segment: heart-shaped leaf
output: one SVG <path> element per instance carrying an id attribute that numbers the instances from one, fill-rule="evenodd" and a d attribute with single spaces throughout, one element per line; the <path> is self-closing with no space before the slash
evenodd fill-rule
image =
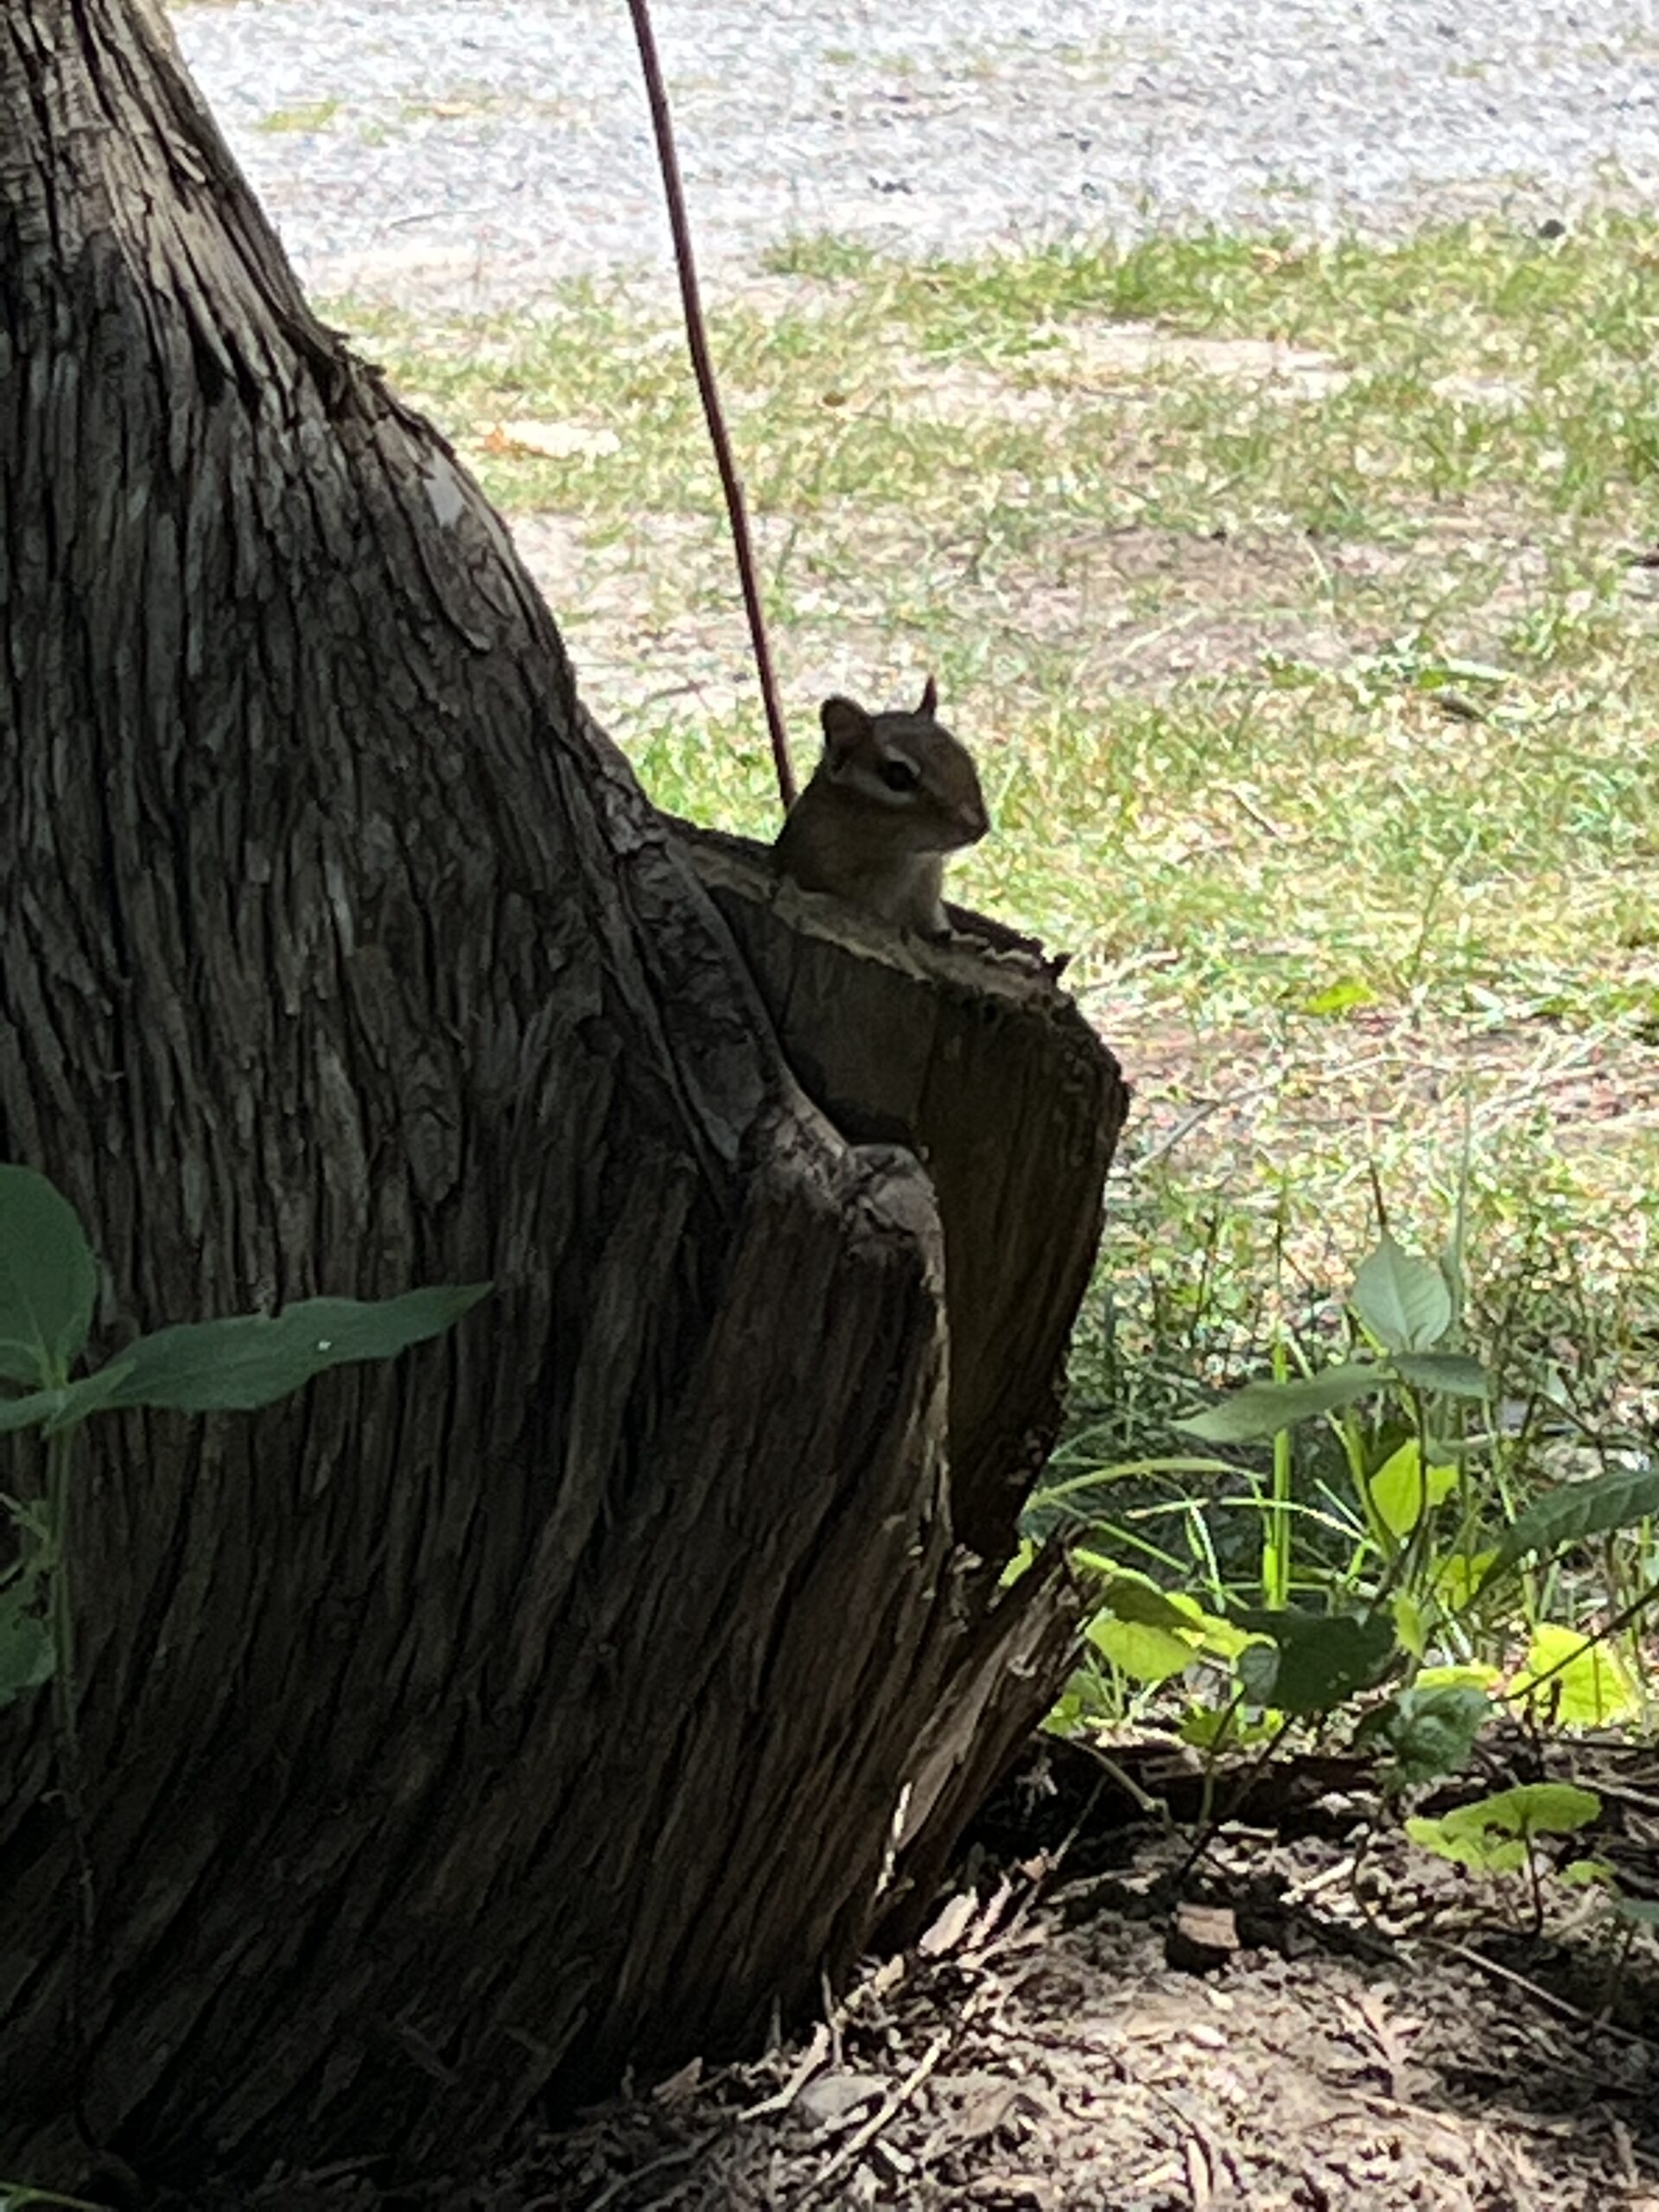
<path id="1" fill-rule="evenodd" d="M 3 1707 L 48 1681 L 54 1670 L 54 1653 L 49 1633 L 36 1612 L 30 1609 L 31 1597 L 20 1584 L 0 1592 L 0 1707 Z"/>
<path id="2" fill-rule="evenodd" d="M 43 1176 L 26 1166 L 0 1164 L 0 1377 L 25 1385 L 46 1389 L 63 1381 L 86 1340 L 97 1289 L 97 1265 L 73 1209 Z"/>
<path id="3" fill-rule="evenodd" d="M 1394 1624 L 1388 1616 L 1317 1615 L 1291 1611 L 1252 1610 L 1234 1617 L 1240 1625 L 1270 1639 L 1278 1648 L 1277 1664 L 1270 1675 L 1256 1645 L 1242 1651 L 1236 1663 L 1240 1679 L 1254 1702 L 1270 1701 L 1282 1712 L 1301 1716 L 1326 1713 L 1379 1681 L 1397 1649 Z"/>
<path id="4" fill-rule="evenodd" d="M 1364 1326 L 1387 1348 L 1395 1352 L 1426 1351 L 1443 1337 L 1452 1324 L 1452 1312 L 1451 1292 L 1440 1268 L 1435 1262 L 1411 1256 L 1386 1231 L 1376 1248 L 1358 1268 L 1352 1294 L 1354 1307 Z"/>
<path id="5" fill-rule="evenodd" d="M 1457 1486 L 1457 1469 L 1443 1465 L 1423 1467 L 1418 1439 L 1410 1437 L 1391 1454 L 1369 1481 L 1371 1503 L 1384 1526 L 1395 1538 L 1405 1537 L 1418 1525 L 1426 1510 L 1438 1505 Z"/>

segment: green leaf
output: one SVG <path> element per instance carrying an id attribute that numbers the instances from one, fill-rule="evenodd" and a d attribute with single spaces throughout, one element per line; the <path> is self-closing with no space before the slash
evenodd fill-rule
<path id="1" fill-rule="evenodd" d="M 1443 1820 L 1420 1815 L 1408 1817 L 1404 1823 L 1405 1833 L 1414 1841 L 1445 1859 L 1484 1873 L 1514 1872 L 1525 1866 L 1528 1850 L 1523 1841 L 1483 1830 L 1460 1832 L 1450 1827 L 1451 1815 Z"/>
<path id="2" fill-rule="evenodd" d="M 1180 1605 L 1143 1576 L 1120 1570 L 1107 1582 L 1101 1594 L 1103 1605 L 1120 1621 L 1161 1628 L 1177 1633 L 1196 1627 L 1194 1610 Z"/>
<path id="3" fill-rule="evenodd" d="M 31 1608 L 33 1592 L 21 1583 L 0 1592 L 0 1707 L 4 1707 L 51 1679 L 55 1665 L 54 1648 L 47 1625 Z"/>
<path id="4" fill-rule="evenodd" d="M 1510 1695 L 1539 1700 L 1557 1724 L 1571 1726 L 1606 1726 L 1630 1717 L 1641 1707 L 1638 1688 L 1623 1659 L 1605 1643 L 1598 1643 L 1564 1624 L 1546 1623 L 1537 1626 L 1529 1647 L 1524 1671 L 1510 1683 Z"/>
<path id="5" fill-rule="evenodd" d="M 1503 1679 L 1502 1669 L 1481 1661 L 1425 1667 L 1417 1672 L 1413 1687 L 1421 1689 L 1466 1688 L 1485 1693 L 1500 1692 Z"/>
<path id="6" fill-rule="evenodd" d="M 1099 1615 L 1090 1622 L 1085 1632 L 1089 1642 L 1109 1661 L 1137 1681 L 1158 1683 L 1182 1672 L 1197 1656 L 1190 1643 L 1163 1628 Z"/>
<path id="7" fill-rule="evenodd" d="M 1357 1734 L 1357 1743 L 1380 1739 L 1391 1753 L 1392 1765 L 1388 1779 L 1391 1787 L 1414 1787 L 1460 1770 L 1468 1762 L 1481 1729 L 1492 1716 L 1493 1704 L 1481 1690 L 1461 1687 L 1421 1688 L 1414 1685 L 1398 1693 L 1366 1717 Z"/>
<path id="8" fill-rule="evenodd" d="M 97 1286 L 96 1264 L 74 1210 L 44 1177 L 27 1166 L 0 1165 L 0 1377 L 18 1383 L 47 1387 L 66 1377 L 89 1332 Z"/>
<path id="9" fill-rule="evenodd" d="M 1450 1289 L 1438 1264 L 1407 1254 L 1386 1231 L 1376 1248 L 1358 1268 L 1352 1294 L 1354 1306 L 1365 1327 L 1390 1351 L 1423 1351 L 1436 1344 L 1451 1326 L 1452 1310 Z"/>
<path id="10" fill-rule="evenodd" d="M 1576 1859 L 1557 1868 L 1557 1878 L 1566 1885 L 1578 1887 L 1606 1886 L 1616 1885 L 1616 1872 L 1608 1862 L 1587 1859 Z"/>
<path id="11" fill-rule="evenodd" d="M 0 1399 L 0 1434 L 39 1427 L 49 1433 L 74 1425 L 111 1401 L 129 1370 L 130 1363 L 124 1357 L 62 1387 L 37 1392 L 19 1398 Z"/>
<path id="12" fill-rule="evenodd" d="M 1235 1703 L 1224 1707 L 1188 1707 L 1176 1731 L 1180 1740 L 1198 1749 L 1243 1748 L 1271 1739 L 1279 1724 L 1274 1716 L 1247 1719 Z"/>
<path id="13" fill-rule="evenodd" d="M 1300 1011 L 1306 1014 L 1316 1016 L 1332 1016 L 1376 1003 L 1378 995 L 1375 989 L 1357 978 L 1344 977 L 1321 989 L 1303 1001 Z"/>
<path id="14" fill-rule="evenodd" d="M 1224 1618 L 1209 1612 L 1190 1594 L 1182 1591 L 1166 1592 L 1142 1574 L 1103 1560 L 1098 1563 L 1109 1571 L 1101 1598 L 1106 1611 L 1120 1621 L 1163 1630 L 1185 1639 L 1190 1646 L 1189 1657 L 1201 1652 L 1230 1661 L 1249 1639 L 1246 1633 Z"/>
<path id="15" fill-rule="evenodd" d="M 1311 1615 L 1292 1611 L 1252 1611 L 1234 1618 L 1278 1647 L 1277 1664 L 1270 1675 L 1256 1645 L 1242 1651 L 1235 1665 L 1253 1702 L 1271 1702 L 1286 1713 L 1302 1716 L 1327 1713 L 1379 1680 L 1397 1649 L 1394 1624 L 1388 1616 Z"/>
<path id="16" fill-rule="evenodd" d="M 444 1331 L 486 1294 L 490 1285 L 423 1288 L 379 1302 L 323 1298 L 302 1302 L 274 1316 L 248 1316 L 165 1328 L 128 1346 L 121 1357 L 128 1370 L 107 1402 L 118 1407 L 141 1406 L 195 1412 L 252 1409 L 276 1402 L 327 1369 L 344 1363 L 388 1358 Z"/>
<path id="17" fill-rule="evenodd" d="M 1619 1471 L 1552 1491 L 1525 1510 L 1503 1534 L 1482 1582 L 1483 1590 L 1531 1551 L 1545 1560 L 1587 1537 L 1630 1526 L 1659 1512 L 1659 1467 Z"/>
<path id="18" fill-rule="evenodd" d="M 1040 1725 L 1044 1732 L 1064 1738 L 1080 1733 L 1089 1716 L 1084 1713 L 1083 1698 L 1076 1690 L 1069 1689 L 1063 1693 Z"/>
<path id="19" fill-rule="evenodd" d="M 1395 1450 L 1370 1478 L 1369 1486 L 1372 1504 L 1386 1528 L 1396 1538 L 1405 1537 L 1419 1524 L 1426 1509 L 1436 1506 L 1457 1486 L 1457 1471 L 1449 1465 L 1421 1466 L 1420 1441 L 1413 1436 Z"/>
<path id="20" fill-rule="evenodd" d="M 1260 1382 L 1249 1384 L 1207 1411 L 1176 1422 L 1174 1427 L 1211 1442 L 1239 1443 L 1262 1441 L 1300 1422 L 1335 1410 L 1382 1386 L 1387 1378 L 1383 1371 L 1372 1363 L 1352 1363 L 1332 1367 L 1307 1379 L 1287 1382 Z"/>
<path id="21" fill-rule="evenodd" d="M 1491 1389 L 1490 1379 L 1479 1363 L 1468 1356 L 1458 1353 L 1402 1351 L 1395 1354 L 1390 1365 L 1402 1378 L 1422 1391 L 1478 1400 L 1489 1396 Z"/>
<path id="22" fill-rule="evenodd" d="M 1396 1589 L 1388 1600 L 1399 1645 L 1414 1659 L 1421 1661 L 1426 1656 L 1430 1621 L 1427 1609 L 1416 1594 L 1408 1589 Z"/>
<path id="23" fill-rule="evenodd" d="M 1244 1698 L 1252 1705 L 1264 1709 L 1272 1704 L 1282 1657 L 1279 1646 L 1269 1639 L 1251 1640 L 1238 1653 L 1235 1661 L 1235 1670 Z"/>
<path id="24" fill-rule="evenodd" d="M 1457 1808 L 1442 1816 L 1440 1825 L 1448 1835 L 1500 1834 L 1525 1839 L 1538 1834 L 1573 1834 L 1597 1820 L 1601 1811 L 1601 1800 L 1595 1792 L 1564 1783 L 1537 1783 L 1521 1785 Z"/>

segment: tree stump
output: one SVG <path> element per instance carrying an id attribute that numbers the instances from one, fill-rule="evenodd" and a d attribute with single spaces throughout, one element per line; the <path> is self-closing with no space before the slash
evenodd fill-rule
<path id="1" fill-rule="evenodd" d="M 906 1146 L 923 1163 L 936 1192 L 944 1236 L 950 1379 L 951 1512 L 957 1539 L 1000 1568 L 1015 1547 L 1017 1515 L 1054 1440 L 1060 1378 L 1048 1316 L 1077 1313 L 1099 1243 L 1102 1190 L 1128 1102 L 1116 1065 L 1058 981 L 1061 967 L 1033 941 L 959 907 L 950 908 L 954 936 L 938 945 L 887 929 L 831 899 L 804 893 L 773 873 L 769 851 L 745 839 L 677 822 L 697 871 L 736 937 L 791 1067 L 810 1097 L 849 1139 Z"/>

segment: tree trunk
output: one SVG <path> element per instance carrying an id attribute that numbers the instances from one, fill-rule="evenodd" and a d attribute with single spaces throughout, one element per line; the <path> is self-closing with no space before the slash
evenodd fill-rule
<path id="1" fill-rule="evenodd" d="M 82 1211 L 106 1268 L 97 1350 L 164 1322 L 434 1281 L 493 1281 L 488 1302 L 394 1368 L 340 1370 L 258 1418 L 121 1415 L 85 1431 L 75 1543 L 93 1941 L 74 1943 L 72 1856 L 44 1700 L 0 1714 L 0 2170 L 60 2187 L 86 2171 L 88 2140 L 161 2180 L 349 2157 L 465 2163 L 543 2090 L 569 2099 L 639 2065 L 739 2043 L 844 1972 L 878 1923 L 913 1910 L 977 1796 L 1045 1707 L 1066 1663 L 1071 1595 L 1056 1559 L 998 1594 L 1019 1501 L 1046 1446 L 1123 1096 L 1112 1064 L 1043 976 L 956 953 L 873 948 L 721 880 L 726 916 L 578 702 L 556 632 L 493 513 L 441 440 L 315 321 L 149 7 L 124 0 L 9 0 L 0 21 L 0 1155 L 42 1168 Z"/>

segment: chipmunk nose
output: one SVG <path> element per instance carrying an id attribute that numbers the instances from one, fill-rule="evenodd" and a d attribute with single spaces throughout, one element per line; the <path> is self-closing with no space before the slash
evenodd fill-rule
<path id="1" fill-rule="evenodd" d="M 970 839 L 976 840 L 987 834 L 990 827 L 988 813 L 982 801 L 976 799 L 964 804 L 958 810 L 961 825 Z"/>

